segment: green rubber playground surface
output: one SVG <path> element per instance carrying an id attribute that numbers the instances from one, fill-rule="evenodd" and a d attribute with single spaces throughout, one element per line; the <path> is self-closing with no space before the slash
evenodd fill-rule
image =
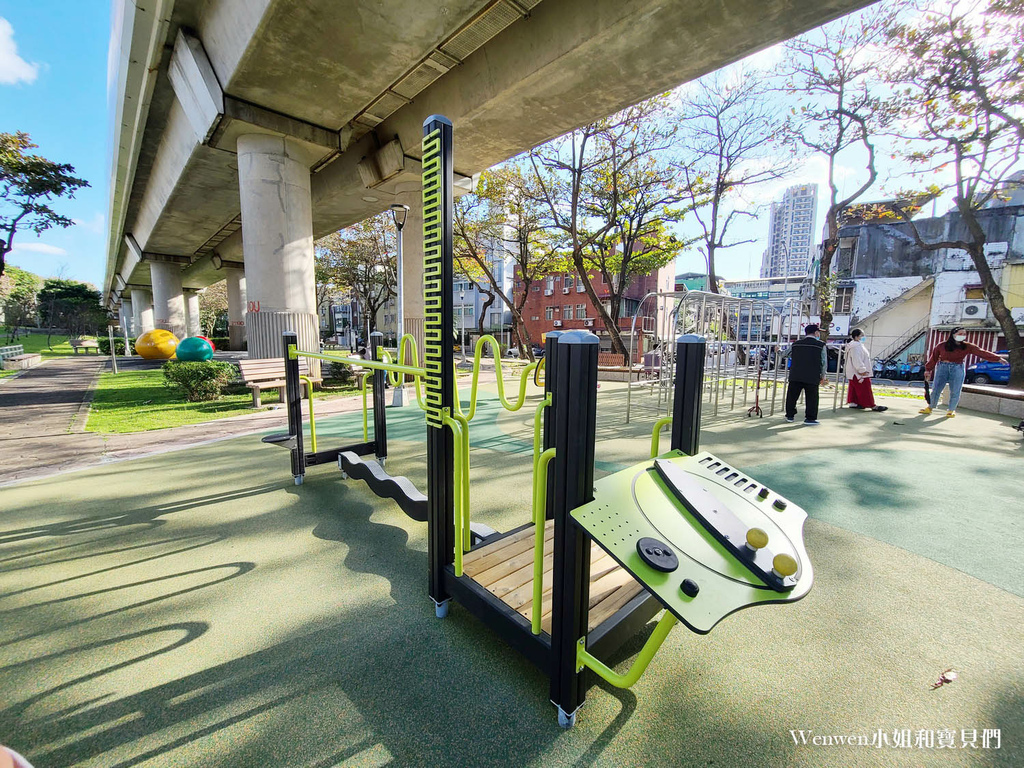
<path id="1" fill-rule="evenodd" d="M 598 765 L 603 766 L 1014 766 L 1024 764 L 1024 586 L 1021 580 L 1021 437 L 1003 420 L 962 411 L 956 420 L 916 417 L 917 402 L 893 399 L 886 415 L 825 411 L 817 429 L 727 415 L 706 424 L 702 445 L 806 509 L 806 544 L 816 572 L 812 593 L 795 604 L 756 607 L 733 614 L 704 637 L 676 627 L 640 681 L 629 692 L 596 685 L 571 732 L 557 728 L 545 677 L 457 605 L 439 621 L 426 594 L 426 528 L 329 466 L 312 467 L 303 486 L 292 485 L 286 451 L 243 437 L 0 489 L 0 741 L 20 750 L 39 768 L 54 766 L 504 766 Z M 528 519 L 534 395 L 518 413 L 499 412 L 492 398 L 483 403 L 471 425 L 473 519 L 505 530 Z M 601 384 L 597 451 L 599 476 L 646 458 L 653 413 L 625 425 L 622 389 Z M 423 416 L 410 408 L 389 412 L 390 471 L 424 485 Z M 319 447 L 361 440 L 361 416 L 350 414 L 318 422 Z M 642 644 L 646 632 L 608 662 L 623 673 Z M 882 747 L 812 743 L 850 734 Z M 933 691 L 930 684 L 950 666 L 960 673 L 955 682 Z M 908 730 L 911 748 L 890 746 Z M 912 746 L 930 733 L 936 748 Z"/>

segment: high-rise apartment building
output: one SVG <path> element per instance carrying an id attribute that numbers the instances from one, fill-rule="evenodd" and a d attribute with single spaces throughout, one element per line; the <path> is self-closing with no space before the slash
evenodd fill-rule
<path id="1" fill-rule="evenodd" d="M 816 221 L 817 199 L 817 184 L 796 185 L 787 189 L 781 202 L 772 202 L 770 212 L 768 248 L 764 251 L 760 274 L 762 278 L 775 277 L 801 277 L 807 274 L 812 262 Z"/>

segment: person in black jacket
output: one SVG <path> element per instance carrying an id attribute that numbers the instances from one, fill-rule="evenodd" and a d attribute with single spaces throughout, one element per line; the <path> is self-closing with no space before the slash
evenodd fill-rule
<path id="1" fill-rule="evenodd" d="M 805 397 L 805 425 L 818 425 L 819 385 L 826 383 L 825 374 L 827 363 L 825 343 L 818 338 L 819 326 L 815 323 L 805 327 L 805 337 L 793 343 L 790 352 L 789 384 L 787 393 L 785 417 L 787 422 L 793 422 L 797 411 L 797 402 L 802 391 Z"/>

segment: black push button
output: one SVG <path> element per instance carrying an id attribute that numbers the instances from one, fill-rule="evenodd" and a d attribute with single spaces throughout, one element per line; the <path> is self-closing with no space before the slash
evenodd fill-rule
<path id="1" fill-rule="evenodd" d="M 763 500 L 768 497 L 769 491 L 767 487 L 762 487 L 758 493 L 758 498 Z"/>
<path id="2" fill-rule="evenodd" d="M 678 558 L 668 545 L 654 538 L 646 537 L 638 540 L 636 547 L 640 557 L 647 565 L 661 572 L 673 572 L 678 566 Z"/>
<path id="3" fill-rule="evenodd" d="M 699 591 L 699 585 L 691 579 L 687 578 L 681 583 L 681 591 L 687 596 L 691 598 L 695 597 Z"/>
<path id="4" fill-rule="evenodd" d="M 782 499 L 776 499 L 773 505 L 776 509 L 781 511 L 787 509 L 788 503 Z"/>

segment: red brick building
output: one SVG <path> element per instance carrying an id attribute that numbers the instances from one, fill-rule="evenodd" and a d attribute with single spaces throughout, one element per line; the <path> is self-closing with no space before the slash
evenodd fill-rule
<path id="1" fill-rule="evenodd" d="M 597 311 L 585 290 L 581 279 L 575 273 L 555 272 L 531 282 L 530 293 L 521 311 L 532 342 L 539 344 L 547 332 L 557 330 L 587 329 L 598 335 L 601 340 L 601 352 L 611 352 L 611 340 Z M 674 265 L 670 264 L 655 272 L 636 279 L 623 294 L 618 325 L 624 343 L 629 347 L 629 334 L 634 314 L 646 294 L 655 291 L 672 291 L 674 287 Z M 637 319 L 637 331 L 651 337 L 658 326 L 658 303 L 652 300 L 643 304 L 642 319 Z M 590 272 L 590 278 L 595 291 L 610 312 L 609 287 L 598 273 Z M 521 300 L 524 284 L 517 269 L 514 286 L 515 302 Z"/>

